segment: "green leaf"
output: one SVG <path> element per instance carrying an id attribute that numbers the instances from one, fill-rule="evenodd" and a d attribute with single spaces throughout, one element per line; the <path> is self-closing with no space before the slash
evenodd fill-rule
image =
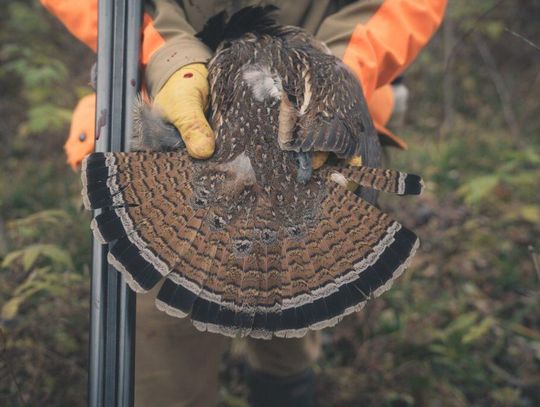
<path id="1" fill-rule="evenodd" d="M 16 250 L 18 251 L 14 251 L 7 254 L 3 260 L 2 265 L 1 265 L 3 268 L 8 267 L 18 258 L 23 254 L 23 251 L 21 250 Z"/>
<path id="2" fill-rule="evenodd" d="M 467 204 L 475 204 L 486 198 L 489 193 L 497 186 L 500 181 L 500 176 L 497 174 L 490 175 L 482 176 L 471 179 L 467 182 L 461 187 L 457 191 L 460 196 L 462 196 Z"/>
<path id="3" fill-rule="evenodd" d="M 56 295 L 61 296 L 63 292 L 69 284 L 80 284 L 82 278 L 76 274 L 55 272 L 51 267 L 40 267 L 31 272 L 25 280 L 20 285 L 16 287 L 11 298 L 3 305 L 0 313 L 0 317 L 7 320 L 15 318 L 18 314 L 20 306 L 26 301 L 39 292 L 46 292 L 50 295 Z"/>
<path id="4" fill-rule="evenodd" d="M 33 272 L 14 290 L 13 295 L 2 307 L 0 312 L 0 316 L 2 319 L 9 320 L 15 318 L 21 305 L 29 298 L 42 289 L 39 286 L 35 285 L 35 281 L 37 273 Z M 48 268 L 43 268 L 47 273 L 51 270 Z"/>
<path id="5" fill-rule="evenodd" d="M 24 298 L 22 297 L 14 297 L 9 300 L 3 305 L 1 310 L 0 315 L 3 320 L 10 320 L 16 317 L 20 306 L 24 300 Z"/>
<path id="6" fill-rule="evenodd" d="M 484 29 L 485 33 L 492 39 L 495 40 L 499 39 L 504 30 L 504 25 L 502 21 L 491 21 L 486 24 L 485 25 Z"/>
<path id="7" fill-rule="evenodd" d="M 437 354 L 445 356 L 448 354 L 448 350 L 447 346 L 440 344 L 432 343 L 434 344 L 430 344 L 429 347 L 430 351 Z"/>
<path id="8" fill-rule="evenodd" d="M 462 343 L 469 344 L 474 342 L 486 334 L 491 328 L 495 324 L 495 320 L 491 317 L 487 317 L 480 322 L 480 324 L 474 326 L 468 331 L 466 335 L 464 335 L 462 339 Z"/>
<path id="9" fill-rule="evenodd" d="M 535 205 L 527 205 L 522 207 L 521 206 L 520 211 L 519 210 L 522 219 L 533 224 L 537 224 L 540 223 L 540 207 L 539 207 Z"/>
<path id="10" fill-rule="evenodd" d="M 29 271 L 39 256 L 41 252 L 39 246 L 31 246 L 25 249 L 22 258 L 23 267 L 24 271 Z"/>
<path id="11" fill-rule="evenodd" d="M 23 218 L 16 219 L 8 222 L 9 227 L 13 227 L 18 228 L 24 226 L 33 226 L 39 223 L 55 224 L 61 222 L 65 222 L 69 220 L 69 216 L 64 210 L 56 209 L 50 209 L 37 212 Z"/>
<path id="12" fill-rule="evenodd" d="M 55 245 L 47 244 L 43 244 L 41 247 L 41 251 L 43 255 L 47 257 L 54 262 L 65 266 L 69 269 L 73 269 L 73 262 L 70 254 L 66 251 L 62 249 Z"/>
<path id="13" fill-rule="evenodd" d="M 459 332 L 461 332 L 467 329 L 474 324 L 475 324 L 478 318 L 478 312 L 467 312 L 469 313 L 462 314 L 448 325 L 445 331 L 448 334 Z"/>
<path id="14" fill-rule="evenodd" d="M 28 120 L 22 128 L 24 129 L 23 133 L 35 134 L 53 130 L 61 130 L 70 122 L 72 113 L 71 110 L 60 108 L 52 105 L 44 104 L 30 108 L 28 114 Z"/>
<path id="15" fill-rule="evenodd" d="M 70 254 L 66 251 L 53 244 L 35 244 L 27 246 L 23 249 L 9 253 L 4 259 L 2 263 L 2 267 L 9 267 L 13 262 L 19 258 L 22 258 L 24 271 L 28 271 L 40 255 L 48 258 L 54 263 L 65 267 L 69 269 L 74 269 L 73 261 Z"/>

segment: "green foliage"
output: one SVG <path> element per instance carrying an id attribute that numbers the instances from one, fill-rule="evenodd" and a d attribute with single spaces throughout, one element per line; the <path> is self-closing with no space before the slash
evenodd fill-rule
<path id="1" fill-rule="evenodd" d="M 46 257 L 52 262 L 65 267 L 69 269 L 73 269 L 73 262 L 70 255 L 66 251 L 55 245 L 47 244 L 32 244 L 18 250 L 8 253 L 1 264 L 1 267 L 9 267 L 17 260 L 21 261 L 24 271 L 27 272 L 32 268 L 40 256 Z"/>
<path id="2" fill-rule="evenodd" d="M 464 197 L 466 203 L 470 204 L 474 204 L 479 202 L 489 196 L 496 186 L 501 182 L 501 177 L 497 174 L 493 175 L 489 175 L 479 176 L 471 179 L 461 186 L 458 190 L 458 194 Z"/>
<path id="3" fill-rule="evenodd" d="M 22 124 L 19 130 L 22 135 L 36 134 L 49 130 L 60 130 L 64 129 L 66 124 L 71 120 L 71 110 L 48 105 L 39 105 L 28 110 L 28 120 L 26 123 Z"/>
<path id="4" fill-rule="evenodd" d="M 24 330 L 19 331 L 20 318 L 32 321 L 36 316 L 36 309 L 55 298 L 66 300 L 73 291 L 86 290 L 88 283 L 86 273 L 89 256 L 87 223 L 83 222 L 62 210 L 47 210 L 8 222 L 7 227 L 14 247 L 18 247 L 5 255 L 1 264 L 0 279 L 6 283 L 6 290 L 0 293 L 1 320 L 6 324 L 15 326 L 14 334 L 27 335 Z M 81 307 L 86 309 L 86 304 L 78 304 L 74 307 L 75 319 L 81 325 L 86 325 L 86 315 L 80 313 Z M 52 315 L 56 315 L 58 310 L 53 310 Z M 71 237 L 76 240 L 70 243 Z M 49 243 L 34 243 L 38 241 Z M 69 337 L 69 332 L 64 335 Z"/>
<path id="5" fill-rule="evenodd" d="M 17 398 L 27 401 L 37 400 L 43 390 L 57 394 L 62 399 L 66 398 L 68 393 L 62 390 L 63 374 L 57 377 L 56 370 L 74 363 L 79 376 L 84 369 L 84 356 L 81 352 L 86 340 L 86 335 L 81 335 L 80 331 L 73 331 L 74 326 L 79 326 L 78 330 L 86 330 L 86 315 L 79 313 L 86 308 L 86 301 L 81 305 L 79 296 L 71 297 L 82 291 L 83 297 L 87 295 L 88 276 L 86 272 L 76 269 L 75 252 L 67 243 L 70 237 L 66 232 L 72 231 L 78 220 L 65 211 L 52 209 L 35 213 L 24 218 L 9 221 L 6 226 L 10 242 L 17 247 L 6 254 L 0 263 L 0 279 L 2 288 L 0 292 L 0 329 L 7 340 L 5 346 L 6 352 L 5 358 L 0 360 L 0 375 L 3 369 L 16 371 L 15 376 L 39 378 L 42 383 L 38 389 L 21 391 L 17 390 Z M 55 360 L 46 371 L 31 364 L 31 359 L 44 357 L 51 352 L 55 353 Z M 0 392 L 10 394 L 9 388 L 14 384 L 13 379 L 0 386 Z M 43 312 L 47 315 L 47 324 L 43 324 Z M 79 239 L 79 243 L 87 246 L 87 241 Z M 45 341 L 45 346 L 39 343 L 36 338 Z M 66 317 L 70 318 L 70 323 L 61 320 Z"/>
<path id="6" fill-rule="evenodd" d="M 42 293 L 49 296 L 54 295 L 65 295 L 65 289 L 66 283 L 73 284 L 82 284 L 82 279 L 74 273 L 68 273 L 63 275 L 53 272 L 52 267 L 41 267 L 39 268 L 33 268 L 27 278 L 20 285 L 15 288 L 11 297 L 3 306 L 0 314 L 1 318 L 5 321 L 11 320 L 17 317 L 19 312 L 19 308 L 26 302 L 30 301 L 37 294 Z"/>
<path id="7" fill-rule="evenodd" d="M 486 132 L 477 122 L 465 122 L 443 141 L 438 141 L 428 132 L 417 131 L 407 139 L 412 147 L 407 154 L 393 151 L 390 160 L 392 167 L 423 173 L 428 190 L 419 198 L 382 197 L 382 205 L 419 234 L 422 244 L 411 269 L 391 291 L 361 313 L 344 321 L 328 338 L 329 343 L 322 363 L 324 376 L 323 405 L 379 405 L 386 399 L 386 405 L 495 406 L 527 406 L 540 404 L 540 329 L 540 269 L 532 259 L 540 254 L 539 237 L 540 143 L 534 135 L 524 135 L 522 140 L 510 140 L 505 132 Z M 475 133 L 474 138 L 461 135 Z"/>
<path id="8" fill-rule="evenodd" d="M 365 311 L 344 320 L 336 329 L 324 331 L 324 355 L 318 368 L 321 377 L 317 397 L 320 406 L 457 406 L 540 406 L 540 244 L 540 202 L 537 195 L 540 188 L 540 108 L 538 71 L 540 52 L 507 31 L 512 30 L 540 45 L 539 25 L 540 5 L 537 1 L 493 0 L 479 2 L 452 0 L 448 10 L 455 37 L 449 65 L 444 62 L 444 38 L 441 32 L 405 75 L 412 94 L 405 137 L 411 146 L 409 152 L 392 152 L 389 166 L 422 174 L 428 187 L 422 198 L 382 199 L 382 205 L 417 233 L 423 242 L 413 265 L 390 292 L 367 306 Z M 0 129 L 0 279 L 0 406 L 40 405 L 85 405 L 90 238 L 87 216 L 80 213 L 80 182 L 65 164 L 62 146 L 68 130 L 69 112 L 79 98 L 88 92 L 86 85 L 93 55 L 72 39 L 34 0 L 8 1 L 0 17 L 0 114 L 3 120 Z M 238 386 L 238 374 L 224 379 L 224 405 L 244 406 L 245 386 Z M 450 72 L 452 78 L 454 125 L 444 127 L 447 96 L 442 85 Z M 510 103 L 501 99 L 493 78 L 493 68 L 504 82 Z M 488 67 L 475 41 L 479 41 L 491 51 L 496 67 Z M 514 134 L 503 111 L 510 106 L 519 130 Z M 225 369 L 233 371 L 236 361 L 227 359 Z"/>
<path id="9" fill-rule="evenodd" d="M 382 196 L 382 205 L 419 234 L 422 244 L 411 269 L 383 299 L 367 306 L 364 312 L 347 319 L 326 337 L 325 357 L 321 362 L 323 378 L 319 395 L 320 405 L 345 406 L 524 406 L 540 405 L 540 267 L 537 260 L 540 252 L 540 142 L 538 132 L 540 128 L 538 94 L 540 90 L 537 78 L 540 52 L 508 33 L 507 27 L 539 44 L 540 32 L 535 21 L 540 13 L 540 4 L 532 2 L 471 2 L 456 0 L 448 6 L 456 43 L 449 67 L 443 62 L 444 44 L 441 32 L 404 77 L 412 93 L 406 138 L 411 148 L 406 153 L 391 151 L 391 167 L 423 174 L 427 189 L 422 197 L 399 199 Z M 474 40 L 477 35 L 491 50 L 499 73 L 509 91 L 511 107 L 518 123 L 519 133 L 513 135 L 502 113 L 503 103 L 483 60 Z M 443 132 L 445 94 L 442 84 L 450 69 L 452 77 L 454 124 Z"/>
<path id="10" fill-rule="evenodd" d="M 446 144 L 443 149 L 439 147 L 441 163 L 433 177 L 441 184 L 441 193 L 449 192 L 448 187 L 452 189 L 457 188 L 457 195 L 463 198 L 468 205 L 473 206 L 490 201 L 494 194 L 512 191 L 510 195 L 516 195 L 521 204 L 534 204 L 535 198 L 533 191 L 538 187 L 538 181 L 537 172 L 540 168 L 540 158 L 538 146 L 533 144 L 521 148 L 510 140 L 506 140 L 506 134 L 496 135 L 497 143 L 487 139 L 486 136 L 477 136 L 475 140 L 464 145 L 458 141 L 451 141 Z M 491 133 L 488 137 L 493 138 L 495 133 Z M 484 154 L 489 147 L 489 155 Z"/>
<path id="11" fill-rule="evenodd" d="M 70 71 L 64 58 L 58 58 L 59 52 L 59 46 L 48 40 L 51 33 L 51 27 L 49 19 L 44 17 L 44 13 L 40 6 L 34 2 L 24 1 L 22 2 L 10 2 L 4 10 L 5 15 L 0 35 L 0 58 L 2 62 L 0 69 L 0 81 L 16 85 L 22 100 L 18 101 L 28 105 L 26 118 L 19 126 L 19 132 L 24 135 L 41 134 L 47 131 L 53 132 L 62 131 L 69 122 L 71 115 L 69 109 L 75 100 L 72 95 L 73 90 L 64 87 Z"/>
<path id="12" fill-rule="evenodd" d="M 80 198 L 77 177 L 66 167 L 62 147 L 67 132 L 72 108 L 87 80 L 92 57 L 88 51 L 74 42 L 54 19 L 35 0 L 22 0 L 4 5 L 0 17 L 0 111 L 2 122 L 0 130 L 0 266 L 0 406 L 43 405 L 84 405 L 88 319 L 88 271 L 90 260 L 90 236 L 87 217 L 80 214 Z"/>

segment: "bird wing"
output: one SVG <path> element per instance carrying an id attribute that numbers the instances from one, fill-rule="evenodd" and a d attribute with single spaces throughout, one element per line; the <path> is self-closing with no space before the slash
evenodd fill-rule
<path id="1" fill-rule="evenodd" d="M 282 83 L 283 91 L 280 103 L 280 124 L 278 141 L 282 149 L 292 151 L 323 151 L 332 152 L 342 158 L 357 156 L 361 154 L 366 160 L 370 158 L 369 150 L 374 149 L 377 137 L 359 82 L 344 64 L 334 56 L 325 54 L 313 47 L 304 45 L 299 46 L 293 45 L 284 51 L 287 55 L 282 58 L 287 62 L 285 70 L 282 74 Z"/>

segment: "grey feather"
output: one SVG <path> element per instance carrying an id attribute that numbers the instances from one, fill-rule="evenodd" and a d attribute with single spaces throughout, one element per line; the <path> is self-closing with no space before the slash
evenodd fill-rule
<path id="1" fill-rule="evenodd" d="M 145 102 L 142 97 L 138 97 L 133 106 L 133 116 L 134 120 L 133 133 L 131 136 L 130 151 L 165 151 L 178 149 L 186 147 L 179 133 L 175 127 L 167 123 L 160 114 L 158 109 Z"/>
<path id="2" fill-rule="evenodd" d="M 266 99 L 271 98 L 275 100 L 279 100 L 283 90 L 281 80 L 276 74 L 271 72 L 269 67 L 256 64 L 245 66 L 243 73 L 243 80 L 245 80 L 252 91 L 254 96 L 257 101 L 262 102 Z"/>

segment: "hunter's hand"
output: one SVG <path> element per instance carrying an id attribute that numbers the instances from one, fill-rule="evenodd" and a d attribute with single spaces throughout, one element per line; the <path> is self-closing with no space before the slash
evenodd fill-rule
<path id="1" fill-rule="evenodd" d="M 159 108 L 165 119 L 176 127 L 185 143 L 188 153 L 193 157 L 199 159 L 209 158 L 214 153 L 215 147 L 214 134 L 205 117 L 205 111 L 208 104 L 209 86 L 207 78 L 208 72 L 204 64 L 190 64 L 180 69 L 171 76 L 155 97 L 155 105 Z"/>

